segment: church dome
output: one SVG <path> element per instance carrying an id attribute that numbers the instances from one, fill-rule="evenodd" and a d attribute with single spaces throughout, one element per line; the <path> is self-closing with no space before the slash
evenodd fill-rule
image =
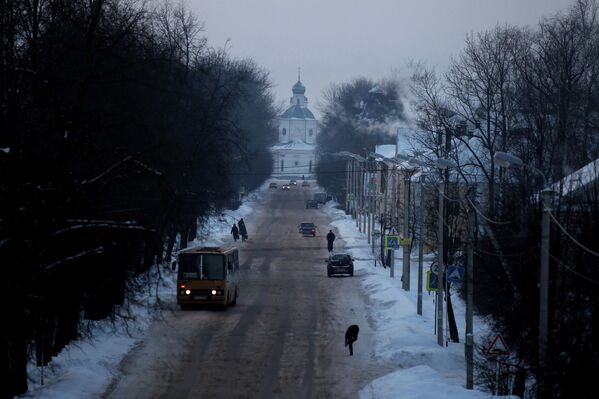
<path id="1" fill-rule="evenodd" d="M 292 90 L 293 94 L 304 94 L 306 89 L 305 88 L 305 87 L 298 78 L 298 81 L 293 85 Z"/>

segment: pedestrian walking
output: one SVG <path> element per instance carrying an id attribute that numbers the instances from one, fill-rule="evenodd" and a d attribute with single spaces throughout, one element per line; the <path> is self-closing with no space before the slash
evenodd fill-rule
<path id="1" fill-rule="evenodd" d="M 239 238 L 239 230 L 236 224 L 233 224 L 231 231 L 231 233 L 233 236 L 234 241 L 237 241 Z"/>
<path id="2" fill-rule="evenodd" d="M 238 223 L 239 231 L 239 233 L 241 236 L 242 241 L 246 241 L 248 237 L 247 232 L 247 231 L 243 218 L 241 218 Z"/>
<path id="3" fill-rule="evenodd" d="M 335 239 L 335 234 L 331 231 L 333 230 L 329 230 L 329 232 L 326 237 L 328 245 L 328 251 L 331 252 L 333 251 L 333 243 Z"/>
<path id="4" fill-rule="evenodd" d="M 350 356 L 353 356 L 353 342 L 357 341 L 358 337 L 359 330 L 359 326 L 357 325 L 350 325 L 346 331 L 345 336 L 345 347 L 349 346 Z"/>

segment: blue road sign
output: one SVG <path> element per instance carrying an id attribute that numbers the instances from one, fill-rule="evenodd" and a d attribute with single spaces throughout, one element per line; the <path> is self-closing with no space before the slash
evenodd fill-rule
<path id="1" fill-rule="evenodd" d="M 427 271 L 426 274 L 426 287 L 427 291 L 437 291 L 438 287 L 438 275 L 434 273 L 431 273 L 431 271 Z"/>
<path id="2" fill-rule="evenodd" d="M 400 236 L 396 236 L 386 235 L 385 238 L 386 248 L 388 249 L 392 248 L 395 249 L 399 249 L 400 247 L 400 240 L 401 242 Z"/>
<path id="3" fill-rule="evenodd" d="M 447 271 L 447 279 L 449 282 L 458 283 L 462 283 L 464 278 L 465 271 L 463 267 L 459 266 L 448 266 Z"/>

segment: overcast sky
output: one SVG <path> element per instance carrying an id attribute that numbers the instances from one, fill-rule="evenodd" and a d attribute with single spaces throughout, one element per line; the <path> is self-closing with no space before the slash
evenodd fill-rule
<path id="1" fill-rule="evenodd" d="M 458 54 L 468 33 L 491 28 L 497 24 L 524 25 L 534 26 L 542 18 L 566 9 L 575 0 L 294 0 L 186 0 L 187 4 L 193 8 L 205 25 L 206 34 L 212 46 L 221 47 L 228 41 L 229 53 L 235 57 L 251 57 L 270 72 L 277 101 L 287 103 L 291 94 L 291 87 L 297 79 L 297 69 L 301 66 L 301 80 L 305 85 L 310 108 L 318 114 L 318 102 L 324 89 L 333 82 L 338 83 L 360 76 L 378 79 L 396 70 L 407 72 L 406 65 L 409 60 L 422 61 L 442 69 L 446 67 L 451 56 Z"/>

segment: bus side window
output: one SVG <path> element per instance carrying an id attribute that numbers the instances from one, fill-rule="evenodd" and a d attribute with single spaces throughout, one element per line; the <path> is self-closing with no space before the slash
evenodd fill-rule
<path id="1" fill-rule="evenodd" d="M 233 271 L 233 265 L 231 261 L 229 260 L 228 259 L 227 265 L 227 269 L 231 271 L 232 269 Z"/>

